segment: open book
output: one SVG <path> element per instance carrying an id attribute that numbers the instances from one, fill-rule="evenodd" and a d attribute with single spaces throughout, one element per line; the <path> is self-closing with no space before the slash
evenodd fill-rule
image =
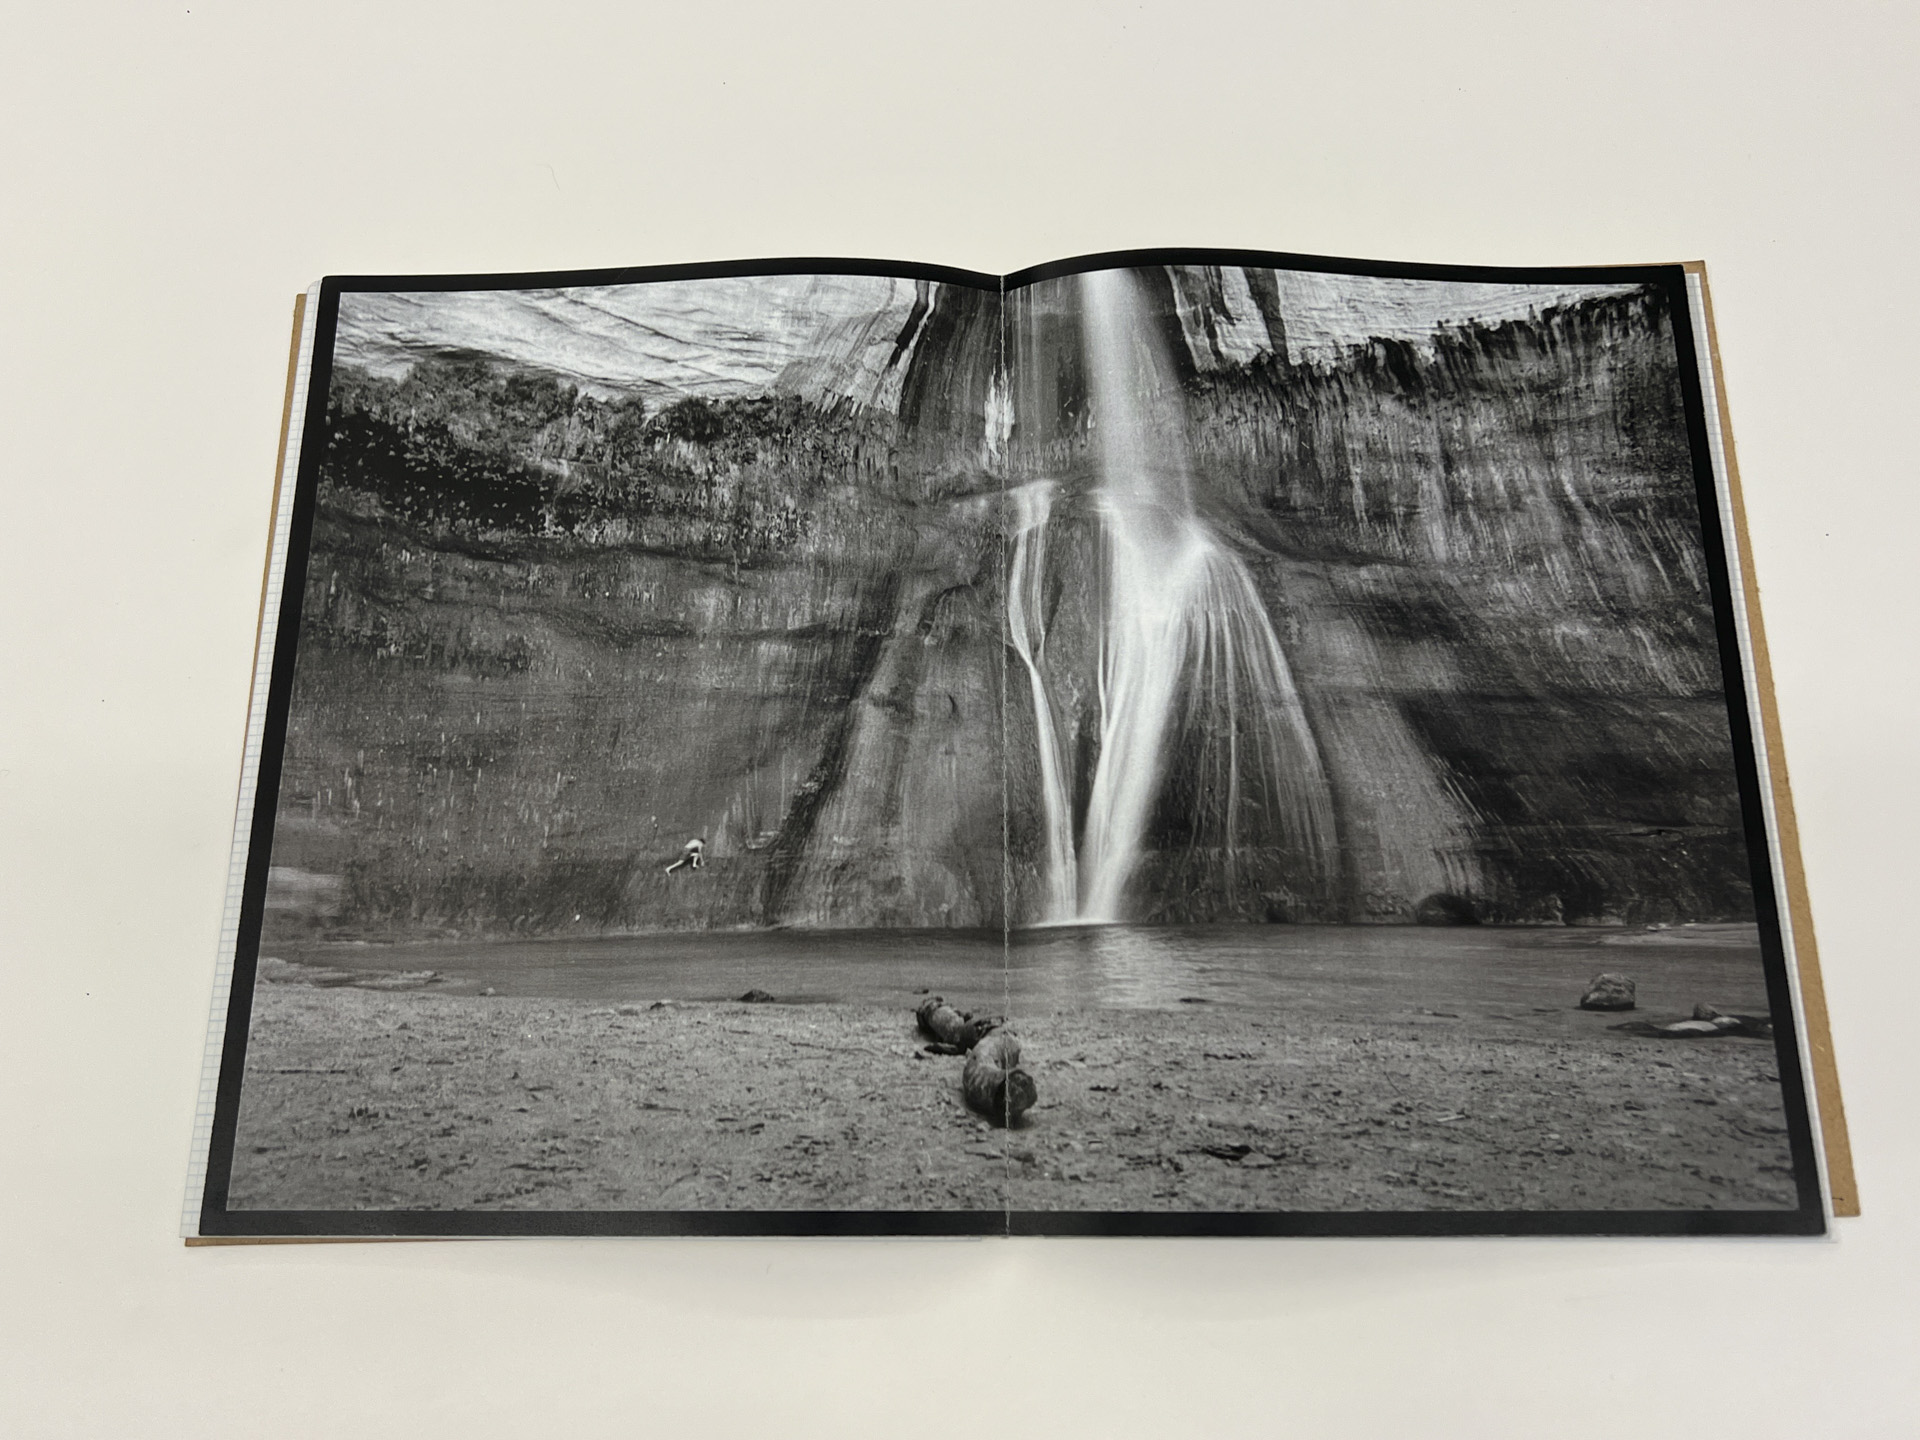
<path id="1" fill-rule="evenodd" d="M 1186 250 L 1091 257 L 1002 278 L 922 266 L 806 260 L 546 275 L 327 279 L 302 301 L 188 1233 L 194 1237 L 534 1233 L 1818 1233 L 1851 1192 L 1834 1104 L 1823 1172 L 1806 1058 L 1825 1037 L 1738 530 L 1697 266 L 1495 271 Z"/>

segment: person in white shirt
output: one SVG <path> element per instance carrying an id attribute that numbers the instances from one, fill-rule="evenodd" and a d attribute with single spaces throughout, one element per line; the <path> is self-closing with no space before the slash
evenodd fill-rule
<path id="1" fill-rule="evenodd" d="M 702 868 L 705 842 L 702 838 L 694 838 L 687 842 L 679 859 L 666 867 L 665 873 L 671 874 L 682 868 L 691 868 L 696 870 Z"/>

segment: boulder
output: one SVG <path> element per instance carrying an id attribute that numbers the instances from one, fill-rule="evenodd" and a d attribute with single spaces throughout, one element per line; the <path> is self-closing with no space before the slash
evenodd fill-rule
<path id="1" fill-rule="evenodd" d="M 1009 1126 L 1037 1100 L 1037 1087 L 1031 1075 L 1020 1067 L 1020 1047 L 1017 1038 L 1003 1030 L 995 1030 L 976 1043 L 969 1052 L 962 1076 L 963 1097 L 969 1107 L 984 1115 L 996 1125 Z"/>
<path id="2" fill-rule="evenodd" d="M 993 1018 L 973 1016 L 970 1012 L 961 1012 L 948 1005 L 941 996 L 931 996 L 917 1007 L 916 1020 L 919 1030 L 949 1053 L 961 1053 L 972 1049 L 981 1038 L 999 1023 Z"/>
<path id="3" fill-rule="evenodd" d="M 1579 1001 L 1579 1007 L 1587 1010 L 1618 1011 L 1634 1009 L 1636 1004 L 1636 987 L 1633 978 L 1614 972 L 1604 972 L 1593 977 Z"/>

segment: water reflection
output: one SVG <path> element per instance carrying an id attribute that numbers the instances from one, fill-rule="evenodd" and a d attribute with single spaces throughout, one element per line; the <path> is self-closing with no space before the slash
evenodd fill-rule
<path id="1" fill-rule="evenodd" d="M 1142 927 L 1104 925 L 1060 928 L 1016 937 L 1010 956 L 1015 1004 L 1037 987 L 1058 997 L 1063 990 L 1080 995 L 1084 1003 L 1123 1008 L 1173 1008 L 1185 997 L 1208 995 L 1210 968 L 1196 958 L 1200 951 L 1176 932 Z"/>
<path id="2" fill-rule="evenodd" d="M 319 942 L 276 945 L 264 952 L 283 961 L 375 976 L 434 971 L 429 993 L 566 998 L 598 1001 L 727 1000 L 760 988 L 787 1002 L 870 1002 L 909 1015 L 924 994 L 940 992 L 961 1008 L 1013 1015 L 1084 1008 L 1171 1009 L 1187 999 L 1284 1011 L 1296 1020 L 1312 1014 L 1446 1011 L 1527 1014 L 1567 1008 L 1597 970 L 1630 968 L 1640 983 L 1642 1010 L 1685 1014 L 1702 999 L 1723 1009 L 1762 1011 L 1768 1001 L 1756 930 L 1752 925 L 1701 926 L 1658 932 L 1549 929 L 1299 926 L 1170 927 L 1082 925 L 999 931 L 800 931 L 658 935 L 486 943 L 445 941 L 398 945 L 361 945 Z"/>

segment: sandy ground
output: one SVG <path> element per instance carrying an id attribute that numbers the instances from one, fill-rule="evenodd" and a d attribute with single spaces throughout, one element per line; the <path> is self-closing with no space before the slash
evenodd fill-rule
<path id="1" fill-rule="evenodd" d="M 1610 1030 L 1623 1017 L 1577 1011 L 1397 1014 L 1309 1020 L 1220 1005 L 1031 1014 L 1017 1025 L 1041 1098 L 1022 1126 L 998 1132 L 961 1105 L 959 1059 L 924 1055 L 910 1013 L 867 1006 L 676 1002 L 647 1006 L 267 983 L 259 986 L 230 1195 L 231 1209 L 829 1209 L 1302 1210 L 1759 1208 L 1794 1204 L 1773 1047 L 1762 1040 L 1653 1041 Z"/>

